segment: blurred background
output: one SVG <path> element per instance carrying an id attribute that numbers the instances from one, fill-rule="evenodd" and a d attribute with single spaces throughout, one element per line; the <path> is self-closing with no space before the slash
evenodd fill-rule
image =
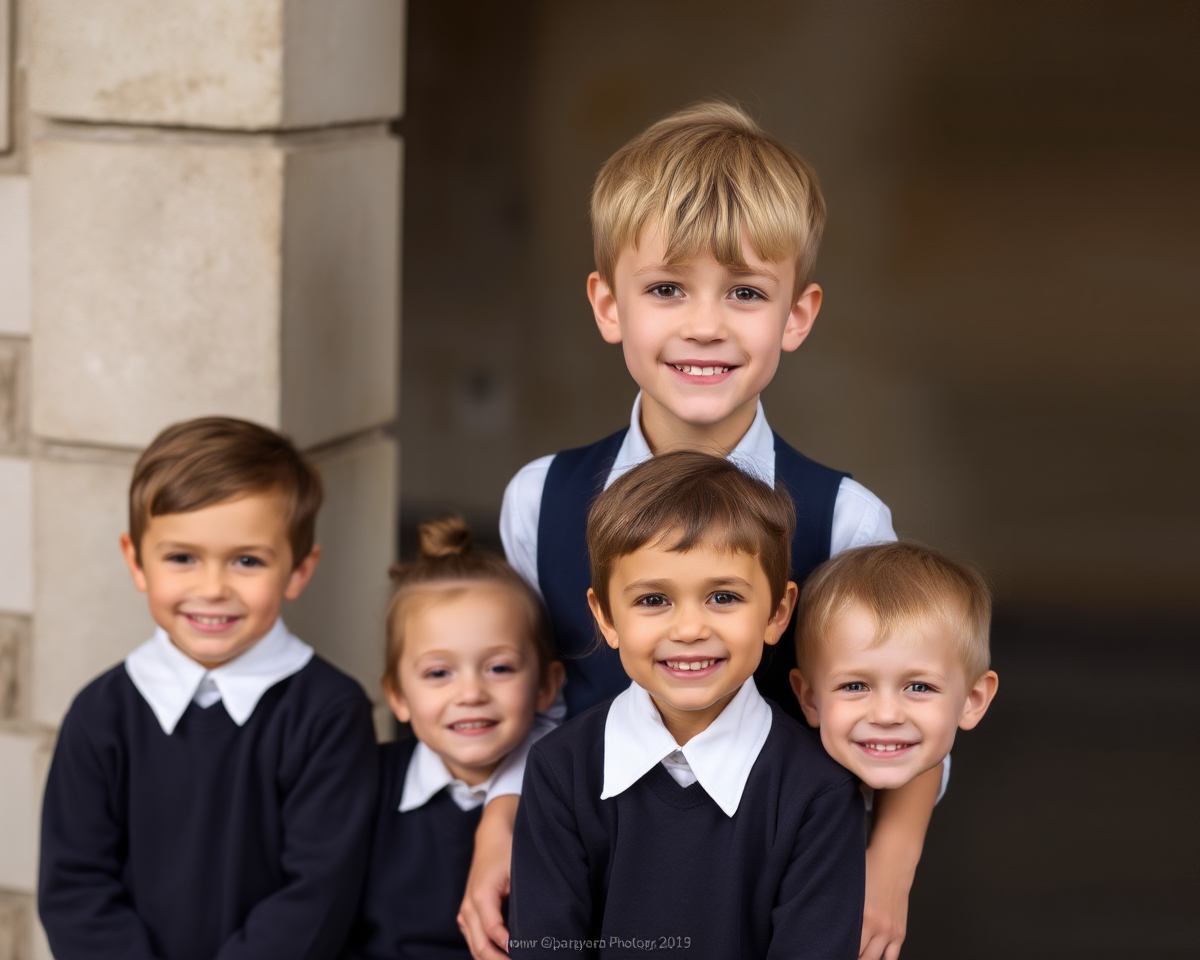
<path id="1" fill-rule="evenodd" d="M 0 0 L 0 960 L 47 960 L 34 912 L 39 798 L 57 726 L 75 691 L 150 634 L 153 626 L 116 550 L 131 470 L 140 450 L 168 423 L 210 413 L 247 417 L 288 431 L 322 469 L 329 495 L 317 529 L 325 555 L 313 585 L 287 613 L 289 625 L 378 699 L 385 571 L 424 517 L 458 509 L 494 547 L 501 496 L 510 476 L 530 459 L 604 436 L 627 423 L 635 391 L 618 350 L 599 339 L 583 290 L 593 263 L 586 206 L 593 177 L 608 155 L 654 120 L 700 98 L 732 98 L 817 167 L 830 212 L 817 272 L 826 300 L 812 336 L 783 365 L 764 398 L 771 426 L 807 455 L 853 474 L 891 506 L 897 531 L 978 563 L 997 587 L 993 648 L 1001 692 L 982 726 L 957 741 L 951 790 L 935 814 L 912 898 L 904 960 L 1200 957 L 1200 788 L 1195 745 L 1200 734 L 1200 456 L 1200 9 L 1195 2 L 1080 0 L 407 0 Z"/>
<path id="2" fill-rule="evenodd" d="M 992 2 L 867 3 L 667 0 L 494 3 L 477 0 L 411 0 L 407 95 L 400 491 L 404 549 L 419 519 L 453 508 L 465 511 L 485 539 L 494 540 L 502 489 L 529 459 L 602 437 L 626 424 L 636 389 L 616 349 L 597 335 L 583 285 L 593 263 L 586 205 L 595 172 L 614 150 L 654 120 L 702 97 L 731 97 L 817 167 L 830 215 L 817 273 L 826 297 L 814 334 L 783 366 L 763 399 L 772 426 L 807 455 L 851 472 L 892 507 L 897 531 L 977 562 L 996 584 L 998 607 L 993 644 L 1001 692 L 983 725 L 957 742 L 951 790 L 935 815 L 912 902 L 905 958 L 1200 957 L 1200 838 L 1194 741 L 1200 730 L 1200 506 L 1200 147 L 1197 7 L 1193 4 Z"/>

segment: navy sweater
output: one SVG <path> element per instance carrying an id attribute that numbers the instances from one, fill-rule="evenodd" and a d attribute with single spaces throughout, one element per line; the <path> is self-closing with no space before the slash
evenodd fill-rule
<path id="1" fill-rule="evenodd" d="M 858 958 L 864 893 L 863 803 L 853 778 L 825 754 L 818 741 L 774 705 L 771 731 L 753 767 L 736 815 L 728 817 L 698 784 L 681 788 L 659 764 L 622 794 L 603 801 L 604 729 L 609 707 L 607 702 L 585 713 L 535 744 L 529 756 L 514 837 L 509 947 L 513 958 L 620 957 L 821 960 Z"/>
<path id="2" fill-rule="evenodd" d="M 237 726 L 220 703 L 204 710 L 191 703 L 171 736 L 166 735 L 122 665 L 100 676 L 79 694 L 64 719 L 46 786 L 42 824 L 39 910 L 56 960 L 313 960 L 336 957 L 349 929 L 366 865 L 377 762 L 370 704 L 358 684 L 315 656 L 303 669 L 268 689 L 243 727 Z"/>
<path id="3" fill-rule="evenodd" d="M 475 831 L 480 821 L 483 807 L 464 812 L 444 789 L 419 808 L 403 813 L 399 811 L 407 770 L 418 741 L 412 739 L 380 746 L 380 785 L 370 866 L 358 916 L 344 960 L 470 960 L 470 952 L 456 922 L 473 854 Z"/>

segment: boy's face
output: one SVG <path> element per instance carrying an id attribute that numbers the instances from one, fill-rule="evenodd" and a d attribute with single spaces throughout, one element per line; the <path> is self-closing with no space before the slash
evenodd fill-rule
<path id="1" fill-rule="evenodd" d="M 307 585 L 319 557 L 318 547 L 294 569 L 284 509 L 279 497 L 269 492 L 252 494 L 185 513 L 167 514 L 151 518 L 142 537 L 140 563 L 128 534 L 121 536 L 122 550 L 137 588 L 147 594 L 151 616 L 181 651 L 210 670 L 244 653 L 269 631 L 279 616 L 283 598 L 296 599 Z"/>
<path id="2" fill-rule="evenodd" d="M 981 719 L 997 687 L 996 673 L 989 671 L 972 684 L 967 681 L 953 634 L 942 625 L 931 621 L 873 646 L 877 627 L 871 612 L 856 605 L 831 621 L 827 635 L 810 654 L 809 677 L 794 669 L 791 681 L 809 723 L 819 726 L 826 752 L 870 786 L 882 790 L 900 787 L 941 762 L 951 748 L 957 728 L 970 729 Z"/>
<path id="3" fill-rule="evenodd" d="M 537 653 L 528 633 L 528 618 L 519 600 L 506 588 L 475 585 L 445 597 L 418 598 L 408 613 L 396 684 L 384 688 L 396 718 L 411 723 L 415 736 L 438 754 L 455 777 L 470 785 L 483 782 L 528 733 L 536 710 L 550 707 L 561 679 L 561 665 L 555 664 L 546 683 L 540 683 Z"/>
<path id="4" fill-rule="evenodd" d="M 650 693 L 668 729 L 680 745 L 709 726 L 755 670 L 762 657 L 764 644 L 775 644 L 788 623 L 797 588 L 792 583 L 780 604 L 772 603 L 769 582 L 756 556 L 722 551 L 702 543 L 688 552 L 675 552 L 658 545 L 648 545 L 614 563 L 609 585 L 610 617 L 605 615 L 593 591 L 589 590 L 589 603 L 607 643 L 619 652 L 622 664 L 631 679 Z"/>
<path id="5" fill-rule="evenodd" d="M 781 352 L 797 350 L 809 332 L 820 305 L 821 289 L 812 284 L 793 302 L 794 264 L 761 261 L 748 242 L 743 241 L 744 272 L 723 266 L 707 254 L 685 264 L 666 265 L 664 243 L 656 228 L 644 233 L 638 246 L 621 252 L 614 271 L 614 290 L 594 272 L 589 278 L 589 294 L 600 331 L 608 343 L 622 343 L 626 365 L 642 391 L 642 425 L 652 448 L 675 441 L 704 440 L 732 449 L 752 423 L 759 395 L 775 375 Z"/>

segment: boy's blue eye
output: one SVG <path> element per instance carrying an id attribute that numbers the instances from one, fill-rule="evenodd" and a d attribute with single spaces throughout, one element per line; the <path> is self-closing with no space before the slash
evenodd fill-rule
<path id="1" fill-rule="evenodd" d="M 855 693 L 862 692 L 867 692 L 868 689 L 866 684 L 862 682 L 851 682 L 842 685 L 841 689 L 847 692 Z"/>
<path id="2" fill-rule="evenodd" d="M 931 693 L 936 691 L 934 689 L 930 684 L 922 682 L 914 682 L 908 685 L 908 691 L 919 694 L 924 693 Z"/>
<path id="3" fill-rule="evenodd" d="M 516 667 L 510 664 L 504 663 L 496 664 L 490 667 L 492 672 L 506 674 L 516 672 Z"/>
<path id="4" fill-rule="evenodd" d="M 247 555 L 239 557 L 236 561 L 236 565 L 240 567 L 249 568 L 263 566 L 264 562 L 259 558 Z"/>

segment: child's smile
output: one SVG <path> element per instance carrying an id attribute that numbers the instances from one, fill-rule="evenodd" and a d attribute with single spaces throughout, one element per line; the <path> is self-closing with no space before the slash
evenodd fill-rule
<path id="1" fill-rule="evenodd" d="M 607 643 L 618 650 L 624 668 L 633 681 L 650 693 L 667 728 L 681 745 L 711 724 L 758 666 L 765 644 L 776 643 L 790 616 L 790 599 L 774 606 L 767 577 L 757 558 L 745 553 L 719 550 L 702 543 L 687 552 L 669 551 L 660 541 L 616 560 L 609 586 L 611 616 L 603 614 L 593 592 L 588 597 Z"/>
<path id="2" fill-rule="evenodd" d="M 782 351 L 796 350 L 806 336 L 820 303 L 820 289 L 812 285 L 793 303 L 794 265 L 761 260 L 747 240 L 742 246 L 743 266 L 723 265 L 707 253 L 689 262 L 670 263 L 659 230 L 651 228 L 617 259 L 612 290 L 594 273 L 589 280 L 589 292 L 601 332 L 608 342 L 622 344 L 628 369 L 642 391 L 642 427 L 652 449 L 702 436 L 709 448 L 715 444 L 731 450 L 752 423 L 759 395 L 774 376 Z"/>

